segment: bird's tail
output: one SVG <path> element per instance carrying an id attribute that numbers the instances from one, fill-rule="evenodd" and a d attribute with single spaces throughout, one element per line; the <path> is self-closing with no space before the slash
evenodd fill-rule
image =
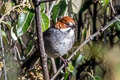
<path id="1" fill-rule="evenodd" d="M 39 58 L 38 50 L 36 50 L 26 61 L 22 64 L 21 68 L 27 70 L 31 69 L 32 67 L 33 69 L 33 65 L 34 66 L 36 62 Z"/>

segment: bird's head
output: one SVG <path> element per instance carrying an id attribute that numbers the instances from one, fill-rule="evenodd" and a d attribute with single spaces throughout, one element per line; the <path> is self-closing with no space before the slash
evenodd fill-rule
<path id="1" fill-rule="evenodd" d="M 66 17 L 63 17 L 56 23 L 55 28 L 60 29 L 74 29 L 75 27 L 75 21 L 73 20 L 74 19 L 68 16 L 64 16 Z"/>

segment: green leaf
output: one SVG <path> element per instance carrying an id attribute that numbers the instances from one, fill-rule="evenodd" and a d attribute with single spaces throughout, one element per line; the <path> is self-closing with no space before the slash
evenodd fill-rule
<path id="1" fill-rule="evenodd" d="M 109 3 L 109 0 L 104 0 L 105 5 L 106 7 Z"/>
<path id="2" fill-rule="evenodd" d="M 64 13 L 66 9 L 67 5 L 65 0 L 61 0 L 59 13 L 59 16 L 62 16 Z"/>
<path id="3" fill-rule="evenodd" d="M 74 71 L 74 67 L 71 62 L 69 64 L 68 62 L 68 67 L 67 68 L 69 72 L 73 72 Z"/>
<path id="4" fill-rule="evenodd" d="M 115 25 L 115 31 L 117 32 L 117 36 L 119 37 L 120 40 L 120 22 L 116 22 Z"/>
<path id="5" fill-rule="evenodd" d="M 68 71 L 65 72 L 64 80 L 67 80 L 70 72 Z"/>
<path id="6" fill-rule="evenodd" d="M 84 56 L 80 54 L 82 53 L 78 51 L 77 54 L 74 59 L 76 60 L 71 62 L 73 63 L 72 64 L 74 65 L 74 71 L 71 73 L 74 75 L 76 75 L 78 66 L 82 63 L 83 63 L 84 57 Z"/>
<path id="7" fill-rule="evenodd" d="M 41 2 L 40 7 L 41 12 L 45 12 L 45 3 L 42 3 Z"/>
<path id="8" fill-rule="evenodd" d="M 11 29 L 11 22 L 6 22 L 7 24 L 6 25 L 9 30 Z"/>
<path id="9" fill-rule="evenodd" d="M 46 31 L 48 28 L 49 27 L 50 21 L 48 17 L 45 13 L 41 13 L 41 18 L 42 28 L 42 32 Z"/>
<path id="10" fill-rule="evenodd" d="M 109 0 L 102 0 L 99 2 L 103 5 L 102 6 L 106 7 L 109 3 Z"/>
<path id="11" fill-rule="evenodd" d="M 119 31 L 120 31 L 120 22 L 116 22 L 115 25 L 116 23 L 116 30 Z"/>
<path id="12" fill-rule="evenodd" d="M 74 70 L 74 68 L 71 62 L 70 63 L 69 61 L 68 66 L 66 69 L 65 73 L 64 80 L 67 80 L 70 73 L 71 72 L 75 71 Z"/>
<path id="13" fill-rule="evenodd" d="M 17 36 L 22 36 L 30 27 L 30 25 L 34 17 L 34 14 L 32 12 L 28 11 L 27 13 L 22 13 L 24 12 L 20 13 L 20 14 L 18 18 L 18 24 L 16 32 L 17 32 Z"/>
<path id="14" fill-rule="evenodd" d="M 31 51 L 32 51 L 34 47 L 33 42 L 31 39 L 29 43 L 28 41 L 27 48 L 25 50 L 25 54 L 28 55 L 29 55 Z"/>
<path id="15" fill-rule="evenodd" d="M 17 37 L 13 30 L 13 26 L 11 29 L 11 36 L 16 42 L 17 38 Z"/>
<path id="16" fill-rule="evenodd" d="M 52 18 L 55 24 L 56 22 L 56 20 L 59 13 L 58 11 L 59 9 L 59 5 L 55 5 L 57 6 L 54 6 L 53 10 L 52 13 L 53 11 Z"/>
<path id="17" fill-rule="evenodd" d="M 56 23 L 56 19 L 58 16 L 62 16 L 64 13 L 66 9 L 67 5 L 65 0 L 61 0 L 58 4 L 53 7 L 52 14 L 52 18 L 54 22 L 55 23 Z"/>
<path id="18" fill-rule="evenodd" d="M 2 29 L 2 37 L 5 44 L 8 44 L 8 40 L 7 35 Z"/>
<path id="19" fill-rule="evenodd" d="M 102 80 L 99 76 L 95 76 L 95 80 Z"/>
<path id="20" fill-rule="evenodd" d="M 70 0 L 68 4 L 69 6 L 69 11 L 72 11 L 77 14 L 79 11 L 83 2 L 83 0 Z"/>
<path id="21" fill-rule="evenodd" d="M 76 60 L 75 65 L 77 68 L 80 63 L 83 57 L 81 54 L 79 54 Z"/>
<path id="22" fill-rule="evenodd" d="M 85 26 L 85 28 L 83 30 L 83 38 L 86 39 L 87 33 L 87 26 Z"/>

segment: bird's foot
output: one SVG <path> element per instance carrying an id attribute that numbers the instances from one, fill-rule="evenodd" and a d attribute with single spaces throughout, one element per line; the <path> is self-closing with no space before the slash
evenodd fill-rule
<path id="1" fill-rule="evenodd" d="M 68 65 L 68 60 L 63 58 L 61 55 L 60 58 L 64 63 L 65 67 L 69 66 Z"/>

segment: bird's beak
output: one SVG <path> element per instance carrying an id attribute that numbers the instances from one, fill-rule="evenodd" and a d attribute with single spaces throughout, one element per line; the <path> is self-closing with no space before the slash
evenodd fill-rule
<path id="1" fill-rule="evenodd" d="M 76 28 L 76 25 L 74 24 L 70 26 L 73 30 L 74 29 Z"/>

